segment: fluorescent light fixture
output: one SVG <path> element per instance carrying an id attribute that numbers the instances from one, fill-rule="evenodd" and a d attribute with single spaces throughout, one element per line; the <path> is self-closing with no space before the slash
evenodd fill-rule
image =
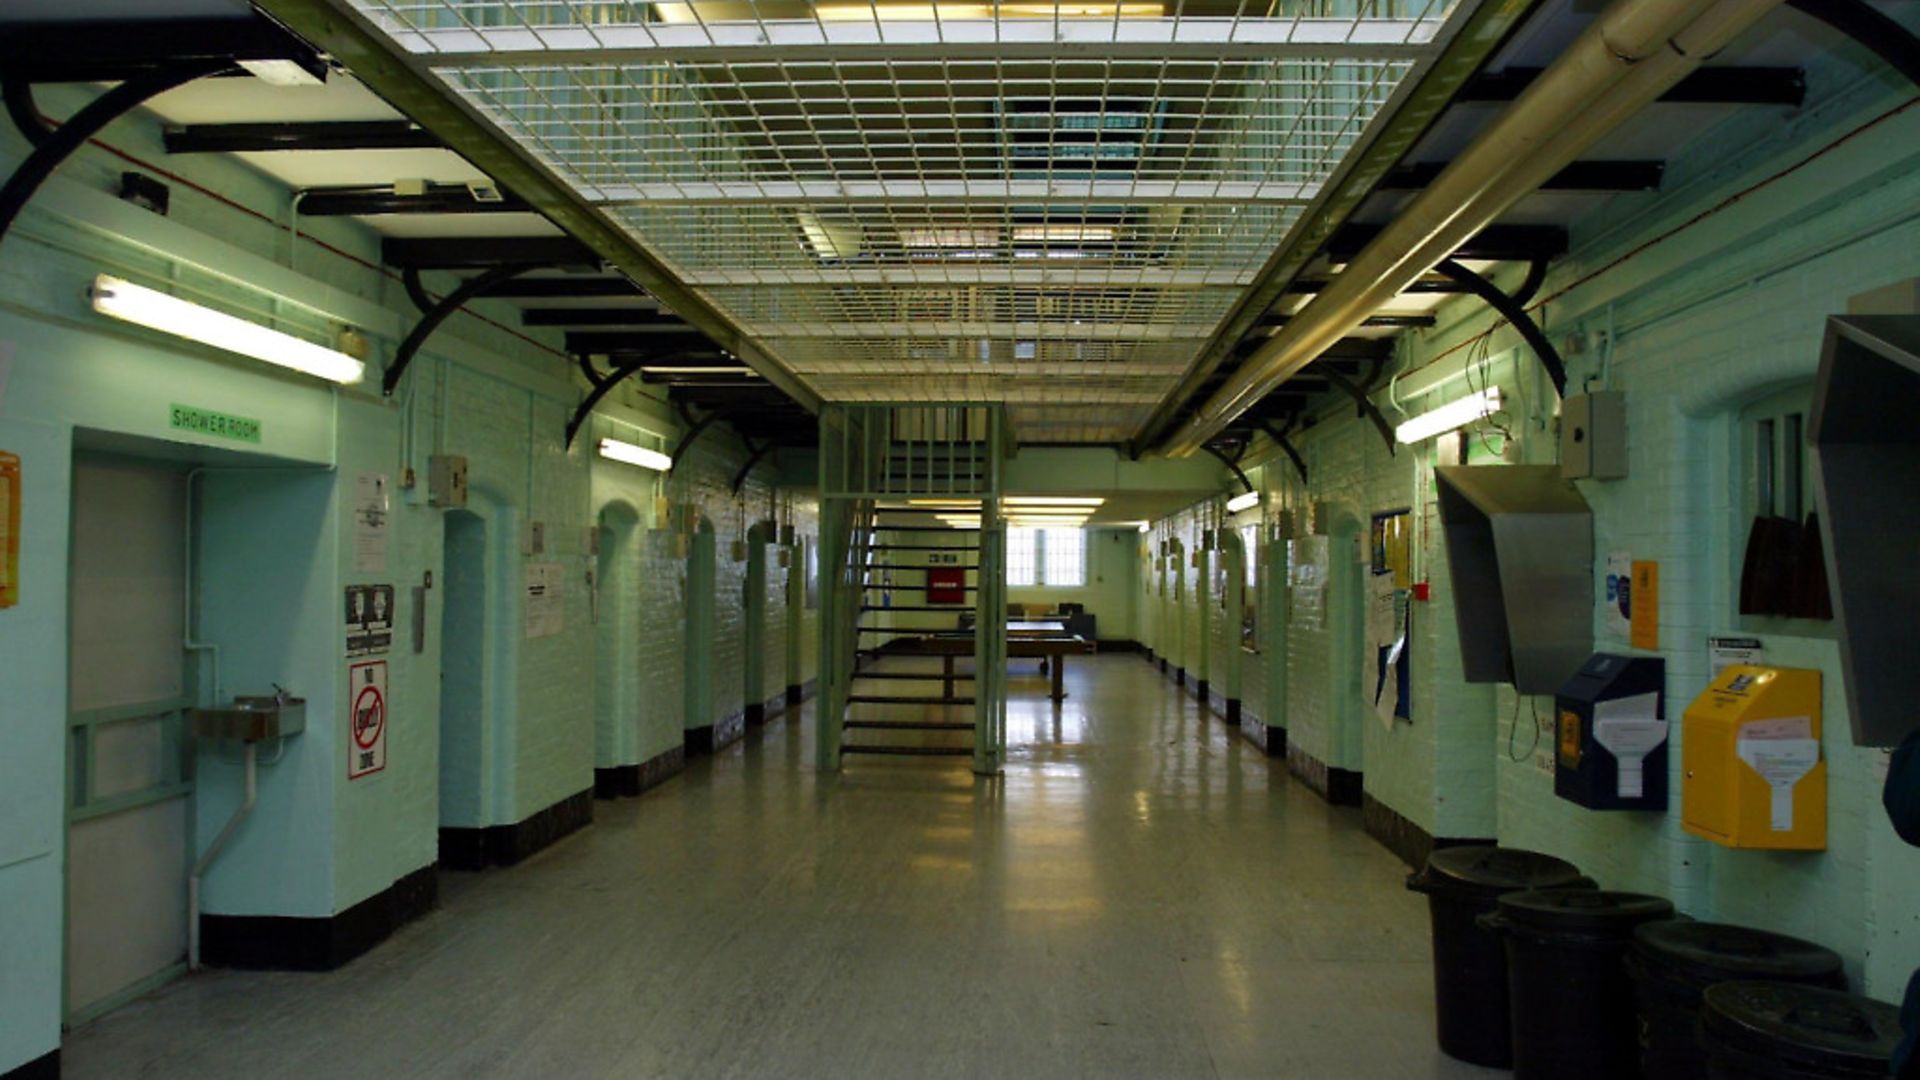
<path id="1" fill-rule="evenodd" d="M 1151 527 L 1149 522 L 1143 521 L 1138 524 L 1138 532 L 1144 534 L 1148 533 Z"/>
<path id="2" fill-rule="evenodd" d="M 1411 444 L 1454 430 L 1499 411 L 1502 406 L 1501 389 L 1494 386 L 1414 417 L 1396 427 L 1395 436 L 1398 443 Z"/>
<path id="3" fill-rule="evenodd" d="M 288 59 L 238 60 L 238 65 L 259 80 L 272 86 L 281 87 L 314 87 L 325 86 L 324 81 L 299 63 Z"/>
<path id="4" fill-rule="evenodd" d="M 662 472 L 670 470 L 673 463 L 670 456 L 662 452 L 611 438 L 602 438 L 598 444 L 598 452 L 603 458 Z"/>
<path id="5" fill-rule="evenodd" d="M 1111 226 L 1085 225 L 1028 225 L 1013 228 L 1013 237 L 1016 242 L 1060 242 L 1101 243 L 1114 241 L 1117 230 Z"/>
<path id="6" fill-rule="evenodd" d="M 748 367 L 718 366 L 710 366 L 642 365 L 640 369 L 642 373 L 655 374 L 724 375 L 729 377 L 750 378 L 759 377 L 759 373 Z"/>
<path id="7" fill-rule="evenodd" d="M 217 348 L 343 384 L 359 383 L 364 377 L 365 364 L 345 353 L 103 273 L 96 277 L 89 294 L 95 312 Z"/>
<path id="8" fill-rule="evenodd" d="M 1070 506 L 1085 507 L 1097 507 L 1103 505 L 1106 500 L 1102 497 L 1048 496 L 1008 496 L 1001 499 L 1002 504 L 1011 507 L 1035 506 L 1058 507 Z"/>
<path id="9" fill-rule="evenodd" d="M 977 509 L 979 505 L 979 499 L 951 499 L 929 498 L 917 498 L 907 500 L 908 504 L 915 507 L 942 507 L 962 509 Z"/>
<path id="10" fill-rule="evenodd" d="M 1229 499 L 1226 504 L 1226 510 L 1230 513 L 1238 513 L 1258 505 L 1261 499 L 1260 493 L 1256 491 L 1249 491 Z"/>

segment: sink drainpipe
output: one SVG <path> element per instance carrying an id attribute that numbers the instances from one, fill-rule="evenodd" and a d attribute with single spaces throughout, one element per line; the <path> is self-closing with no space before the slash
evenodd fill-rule
<path id="1" fill-rule="evenodd" d="M 200 889 L 202 876 L 254 809 L 257 795 L 257 743 L 249 741 L 244 744 L 244 798 L 223 829 L 192 867 L 188 882 L 188 919 L 189 971 L 200 970 Z"/>

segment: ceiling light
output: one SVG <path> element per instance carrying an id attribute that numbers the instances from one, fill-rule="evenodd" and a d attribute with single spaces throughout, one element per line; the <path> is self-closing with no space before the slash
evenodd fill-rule
<path id="1" fill-rule="evenodd" d="M 1104 497 L 1046 496 L 1006 496 L 1000 501 L 1007 506 L 1064 506 L 1097 507 L 1106 503 Z"/>
<path id="2" fill-rule="evenodd" d="M 670 456 L 662 452 L 611 438 L 602 438 L 597 446 L 599 454 L 608 459 L 661 472 L 670 470 L 673 463 Z"/>
<path id="3" fill-rule="evenodd" d="M 731 377 L 758 377 L 759 373 L 750 368 L 745 367 L 697 366 L 669 366 L 642 365 L 640 371 L 646 374 L 701 374 L 724 375 Z"/>
<path id="4" fill-rule="evenodd" d="M 1138 532 L 1144 534 L 1149 532 L 1151 527 L 1149 522 L 1143 521 L 1138 524 Z"/>
<path id="5" fill-rule="evenodd" d="M 910 506 L 923 507 L 947 507 L 963 509 L 977 509 L 979 505 L 979 499 L 955 499 L 917 498 L 906 500 Z"/>
<path id="6" fill-rule="evenodd" d="M 237 60 L 239 66 L 264 83 L 278 87 L 316 87 L 325 85 L 322 77 L 316 75 L 297 61 L 286 59 Z"/>
<path id="7" fill-rule="evenodd" d="M 1099 243 L 1114 241 L 1117 232 L 1113 226 L 1097 225 L 1030 225 L 1014 227 L 1013 238 L 1016 242 L 1058 242 Z"/>
<path id="8" fill-rule="evenodd" d="M 109 275 L 97 276 L 90 290 L 92 308 L 101 314 L 342 384 L 358 383 L 364 378 L 365 364 L 345 353 Z"/>
<path id="9" fill-rule="evenodd" d="M 1396 427 L 1395 438 L 1400 444 L 1412 444 L 1453 430 L 1500 411 L 1502 399 L 1500 387 L 1491 387 L 1414 417 Z"/>
<path id="10" fill-rule="evenodd" d="M 947 248 L 991 248 L 999 243 L 999 233 L 994 229 L 919 228 L 900 230 L 899 235 L 902 246 L 908 249 Z"/>
<path id="11" fill-rule="evenodd" d="M 1256 491 L 1249 491 L 1229 499 L 1226 504 L 1226 510 L 1230 513 L 1237 513 L 1258 505 L 1261 499 L 1260 493 Z"/>

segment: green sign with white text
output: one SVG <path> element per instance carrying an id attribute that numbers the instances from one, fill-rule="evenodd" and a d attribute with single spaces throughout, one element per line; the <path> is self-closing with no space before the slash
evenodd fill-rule
<path id="1" fill-rule="evenodd" d="M 173 429 L 237 441 L 257 444 L 261 442 L 261 420 L 229 415 L 209 410 L 175 404 L 170 407 L 170 425 Z"/>

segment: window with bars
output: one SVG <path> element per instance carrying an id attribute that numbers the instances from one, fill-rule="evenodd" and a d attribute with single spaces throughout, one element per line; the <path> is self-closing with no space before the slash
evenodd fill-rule
<path id="1" fill-rule="evenodd" d="M 1010 586 L 1081 587 L 1086 584 L 1086 550 L 1084 529 L 1041 529 L 1016 527 L 1007 529 L 1007 582 Z"/>
<path id="2" fill-rule="evenodd" d="M 1741 630 L 1820 636 L 1830 635 L 1831 606 L 1814 513 L 1811 457 L 1807 445 L 1806 421 L 1810 411 L 1811 388 L 1803 385 L 1750 404 L 1739 411 L 1739 459 L 1742 495 L 1736 536 L 1744 536 L 1745 544 L 1737 551 L 1735 608 Z"/>

